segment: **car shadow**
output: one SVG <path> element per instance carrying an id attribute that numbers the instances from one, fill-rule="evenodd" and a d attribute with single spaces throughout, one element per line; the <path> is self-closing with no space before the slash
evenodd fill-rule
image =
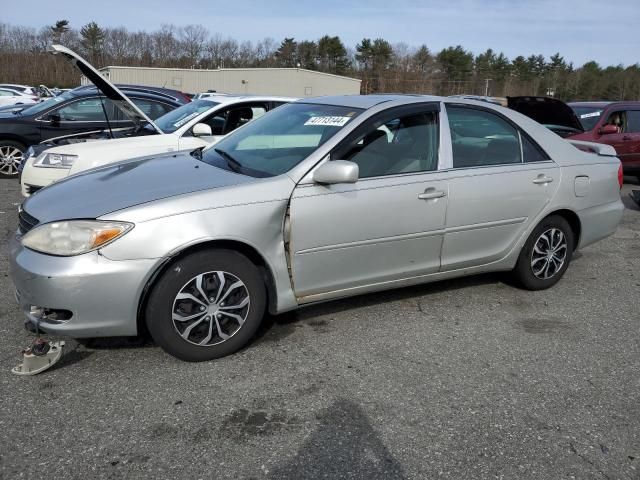
<path id="1" fill-rule="evenodd" d="M 247 344 L 242 350 L 249 348 L 254 344 L 276 342 L 290 335 L 305 322 L 312 324 L 315 317 L 339 313 L 360 308 L 432 295 L 447 291 L 455 290 L 496 283 L 511 284 L 504 273 L 487 273 L 477 275 L 406 287 L 365 294 L 347 298 L 328 301 L 304 307 L 300 309 L 277 315 L 267 314 L 261 324 L 252 341 Z M 75 339 L 76 345 L 73 349 L 65 353 L 59 363 L 53 368 L 59 368 L 73 364 L 89 356 L 96 350 L 112 350 L 157 347 L 148 333 L 144 332 L 137 336 L 127 337 L 112 337 L 81 339 Z"/>
<path id="2" fill-rule="evenodd" d="M 623 180 L 624 182 L 624 184 L 636 185 L 640 185 L 640 179 L 639 177 L 631 176 L 624 176 Z"/>
<path id="3" fill-rule="evenodd" d="M 640 209 L 640 205 L 637 204 L 630 196 L 631 191 L 629 194 L 623 194 L 621 197 L 622 202 L 625 208 L 631 210 L 639 211 Z"/>
<path id="4" fill-rule="evenodd" d="M 146 332 L 137 336 L 127 337 L 111 337 L 82 339 L 74 340 L 88 350 L 102 350 L 136 348 L 144 348 L 155 347 L 155 344 L 151 338 Z"/>
<path id="5" fill-rule="evenodd" d="M 631 197 L 633 190 L 640 190 L 640 177 L 632 176 L 623 176 L 623 191 L 621 191 L 621 199 L 626 209 L 633 210 L 637 211 L 640 210 L 640 205 L 635 201 Z"/>
<path id="6" fill-rule="evenodd" d="M 93 355 L 94 352 L 83 349 L 81 349 L 81 345 L 77 344 L 74 348 L 70 350 L 63 350 L 62 355 L 59 361 L 48 370 L 53 371 L 64 368 L 85 360 L 89 357 Z"/>
<path id="7" fill-rule="evenodd" d="M 508 285 L 512 284 L 505 273 L 487 273 L 431 283 L 399 288 L 328 301 L 308 306 L 278 315 L 267 315 L 257 332 L 252 343 L 259 343 L 277 341 L 291 334 L 299 327 L 302 322 L 313 322 L 316 317 L 324 316 L 376 305 L 433 295 L 443 292 L 490 284 L 502 283 Z"/>

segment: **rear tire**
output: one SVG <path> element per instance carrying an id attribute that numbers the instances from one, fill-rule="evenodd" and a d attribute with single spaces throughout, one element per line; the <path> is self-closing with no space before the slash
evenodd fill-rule
<path id="1" fill-rule="evenodd" d="M 26 147 L 21 143 L 9 140 L 0 140 L 0 178 L 17 178 L 18 174 L 18 169 L 22 161 L 24 161 L 24 155 L 26 151 Z"/>
<path id="2" fill-rule="evenodd" d="M 523 287 L 529 290 L 540 290 L 549 288 L 557 283 L 564 274 L 572 258 L 574 247 L 574 235 L 569 223 L 562 217 L 558 215 L 551 215 L 541 221 L 539 225 L 533 230 L 522 249 L 513 272 L 516 281 Z"/>
<path id="3" fill-rule="evenodd" d="M 177 260 L 166 270 L 153 287 L 146 308 L 146 323 L 153 340 L 166 352 L 184 361 L 206 361 L 232 354 L 248 343 L 255 333 L 263 319 L 266 303 L 266 288 L 259 270 L 250 260 L 236 251 L 219 249 L 212 249 L 191 254 Z"/>

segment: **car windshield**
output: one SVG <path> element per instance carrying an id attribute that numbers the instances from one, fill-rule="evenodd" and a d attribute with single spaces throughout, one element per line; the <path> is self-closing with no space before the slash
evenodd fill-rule
<path id="1" fill-rule="evenodd" d="M 48 109 L 64 102 L 75 97 L 74 93 L 66 92 L 58 96 L 50 98 L 43 102 L 38 103 L 34 105 L 24 109 L 20 113 L 23 115 L 35 115 Z"/>
<path id="2" fill-rule="evenodd" d="M 578 117 L 585 131 L 589 131 L 593 129 L 599 120 L 603 109 L 602 107 L 586 106 L 570 106 L 574 111 Z"/>
<path id="3" fill-rule="evenodd" d="M 298 164 L 339 131 L 363 110 L 339 106 L 299 103 L 292 103 L 279 107 L 270 113 L 250 122 L 204 152 L 202 160 L 212 165 L 254 177 L 270 177 L 285 173 Z"/>
<path id="4" fill-rule="evenodd" d="M 153 122 L 165 133 L 172 133 L 187 123 L 192 119 L 204 112 L 219 104 L 220 103 L 202 99 L 193 101 L 167 113 L 158 118 Z"/>

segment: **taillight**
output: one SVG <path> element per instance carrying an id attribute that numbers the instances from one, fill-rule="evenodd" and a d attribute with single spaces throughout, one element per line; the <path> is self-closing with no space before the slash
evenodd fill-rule
<path id="1" fill-rule="evenodd" d="M 623 185 L 623 169 L 622 164 L 619 165 L 618 174 L 618 181 L 620 189 L 622 189 Z"/>

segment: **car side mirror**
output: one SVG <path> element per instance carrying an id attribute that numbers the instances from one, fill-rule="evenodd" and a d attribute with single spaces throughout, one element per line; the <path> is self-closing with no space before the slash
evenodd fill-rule
<path id="1" fill-rule="evenodd" d="M 53 114 L 48 115 L 47 119 L 53 124 L 59 124 L 61 120 L 61 116 L 60 115 L 56 113 L 51 113 Z"/>
<path id="2" fill-rule="evenodd" d="M 210 126 L 206 124 L 202 123 L 198 123 L 193 127 L 192 132 L 194 137 L 212 136 L 212 130 Z"/>
<path id="3" fill-rule="evenodd" d="M 359 177 L 359 166 L 354 162 L 343 160 L 334 160 L 332 161 L 328 161 L 316 169 L 313 174 L 313 178 L 314 182 L 322 184 L 356 183 Z"/>
<path id="4" fill-rule="evenodd" d="M 599 129 L 599 133 L 602 135 L 615 134 L 619 133 L 619 130 L 617 126 L 610 124 L 606 124 L 608 125 L 605 125 Z"/>

